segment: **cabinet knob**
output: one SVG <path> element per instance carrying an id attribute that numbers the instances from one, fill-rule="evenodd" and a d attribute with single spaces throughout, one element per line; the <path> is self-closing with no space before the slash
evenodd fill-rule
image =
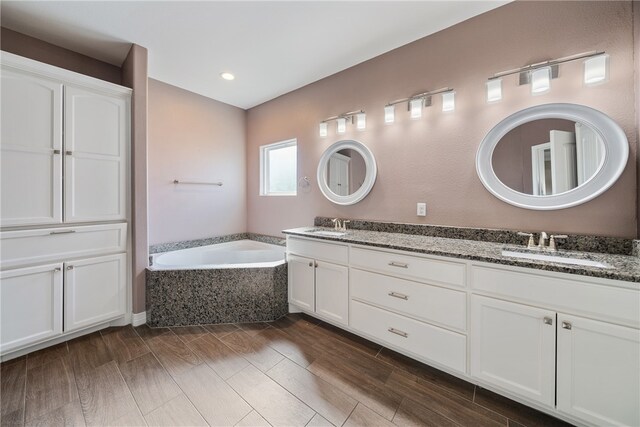
<path id="1" fill-rule="evenodd" d="M 547 316 L 546 318 L 545 316 L 543 320 L 544 324 L 549 325 L 553 325 L 553 320 L 552 318 Z"/>
<path id="2" fill-rule="evenodd" d="M 52 270 L 55 272 L 60 272 L 61 270 L 61 268 L 59 267 L 57 267 Z"/>
<path id="3" fill-rule="evenodd" d="M 309 262 L 308 266 L 309 264 L 309 267 L 313 267 L 314 266 L 313 262 Z"/>
<path id="4" fill-rule="evenodd" d="M 572 324 L 569 322 L 567 322 L 563 321 L 562 324 L 562 328 L 564 329 L 571 330 L 572 328 Z"/>
<path id="5" fill-rule="evenodd" d="M 68 151 L 65 151 L 65 155 L 71 155 L 74 153 L 70 150 L 66 150 Z"/>
<path id="6" fill-rule="evenodd" d="M 54 155 L 58 155 L 61 154 L 61 150 L 59 149 L 53 149 L 53 153 Z"/>
<path id="7" fill-rule="evenodd" d="M 65 268 L 68 270 L 73 270 L 74 268 L 74 266 L 73 265 L 69 265 Z"/>

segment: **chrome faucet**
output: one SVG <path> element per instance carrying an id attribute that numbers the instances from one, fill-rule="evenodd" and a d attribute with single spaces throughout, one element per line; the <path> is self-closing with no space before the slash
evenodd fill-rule
<path id="1" fill-rule="evenodd" d="M 342 220 L 338 218 L 334 218 L 336 219 L 332 219 L 332 221 L 334 225 L 334 230 L 346 232 L 347 230 L 347 224 L 350 223 L 350 220 Z"/>
<path id="2" fill-rule="evenodd" d="M 538 247 L 540 250 L 544 250 L 546 246 L 545 242 L 548 240 L 548 236 L 546 232 L 542 231 L 540 234 L 539 242 L 538 243 Z"/>
<path id="3" fill-rule="evenodd" d="M 557 239 L 565 239 L 569 236 L 565 235 L 551 235 L 550 238 L 549 243 L 548 250 L 553 252 L 557 251 L 556 240 Z"/>

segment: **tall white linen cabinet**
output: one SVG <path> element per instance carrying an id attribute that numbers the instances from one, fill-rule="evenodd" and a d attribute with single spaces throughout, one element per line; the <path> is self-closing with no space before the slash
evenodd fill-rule
<path id="1" fill-rule="evenodd" d="M 1 52 L 0 217 L 0 355 L 7 358 L 120 322 L 127 322 L 130 315 L 129 198 L 130 107 L 131 89 L 11 54 Z"/>

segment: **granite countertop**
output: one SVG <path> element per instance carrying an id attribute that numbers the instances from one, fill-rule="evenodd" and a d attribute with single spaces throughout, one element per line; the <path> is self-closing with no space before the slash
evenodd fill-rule
<path id="1" fill-rule="evenodd" d="M 320 235 L 309 230 L 319 230 L 334 231 L 330 228 L 318 227 L 303 227 L 283 231 L 284 234 L 315 238 L 317 239 L 399 250 L 507 265 L 596 277 L 640 283 L 640 257 L 589 252 L 573 252 L 560 250 L 556 252 L 528 251 L 524 245 L 520 246 L 500 243 L 394 233 L 363 230 L 348 230 L 344 236 L 334 236 Z M 513 251 L 586 259 L 603 263 L 611 267 L 605 268 L 566 264 L 546 261 L 509 257 L 502 255 L 502 249 Z"/>

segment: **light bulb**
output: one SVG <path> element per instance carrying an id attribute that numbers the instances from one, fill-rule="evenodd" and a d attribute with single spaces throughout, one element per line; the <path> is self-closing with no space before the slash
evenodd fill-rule
<path id="1" fill-rule="evenodd" d="M 388 105 L 384 107 L 384 117 L 385 123 L 393 123 L 395 119 L 395 106 L 393 105 Z"/>
<path id="2" fill-rule="evenodd" d="M 319 126 L 319 133 L 320 137 L 326 137 L 328 134 L 328 124 L 325 122 L 321 122 Z"/>
<path id="3" fill-rule="evenodd" d="M 360 130 L 364 130 L 366 127 L 366 114 L 363 112 L 357 114 L 357 129 Z"/>
<path id="4" fill-rule="evenodd" d="M 609 55 L 605 54 L 589 58 L 584 61 L 584 83 L 587 85 L 592 85 L 600 83 L 606 81 L 607 77 L 608 59 Z"/>
<path id="5" fill-rule="evenodd" d="M 453 111 L 455 108 L 455 92 L 453 91 L 449 91 L 451 92 L 446 92 L 442 94 L 442 111 L 445 112 Z"/>
<path id="6" fill-rule="evenodd" d="M 551 67 L 545 67 L 536 69 L 531 72 L 531 94 L 540 94 L 549 91 L 550 87 L 551 71 Z"/>
<path id="7" fill-rule="evenodd" d="M 342 134 L 346 132 L 346 118 L 338 118 L 337 121 L 337 133 Z"/>
<path id="8" fill-rule="evenodd" d="M 421 117 L 422 115 L 423 100 L 424 99 L 420 98 L 418 99 L 414 99 L 410 100 L 410 114 L 412 119 L 416 119 Z"/>
<path id="9" fill-rule="evenodd" d="M 492 102 L 496 102 L 502 100 L 502 79 L 491 79 L 486 82 L 487 98 L 487 102 L 491 103 Z"/>

